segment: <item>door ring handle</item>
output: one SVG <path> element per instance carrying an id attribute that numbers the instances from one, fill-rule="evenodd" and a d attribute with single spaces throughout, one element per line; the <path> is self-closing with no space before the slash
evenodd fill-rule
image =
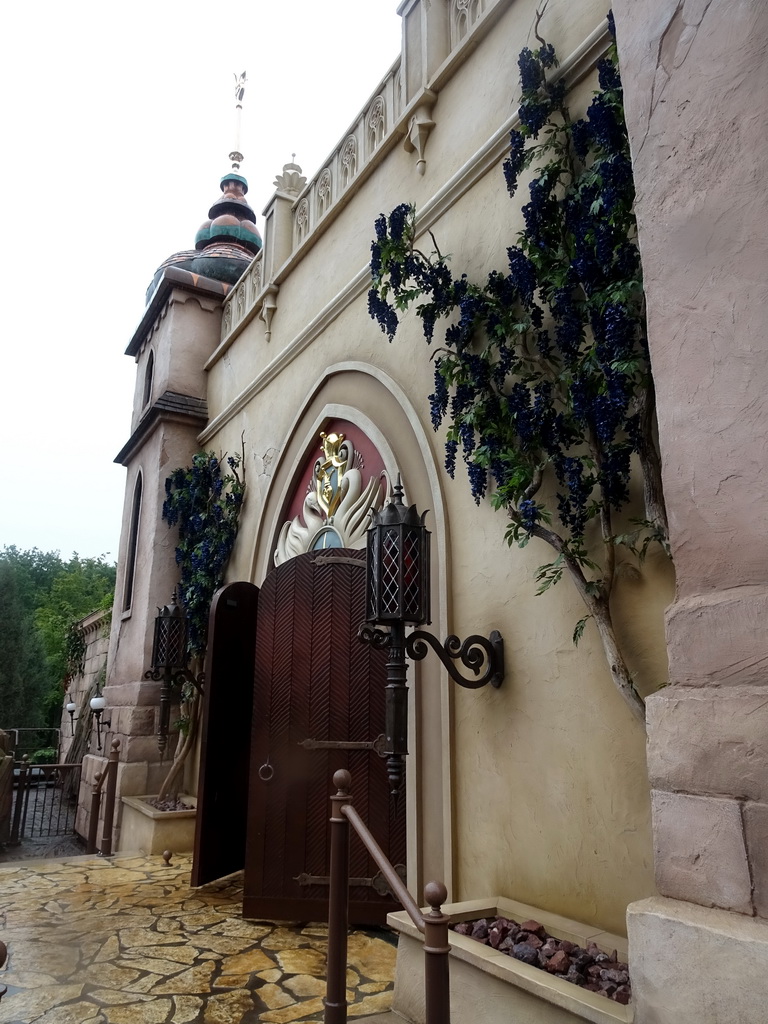
<path id="1" fill-rule="evenodd" d="M 260 780 L 267 782 L 273 778 L 274 774 L 274 769 L 272 765 L 267 762 L 258 769 L 258 775 Z"/>

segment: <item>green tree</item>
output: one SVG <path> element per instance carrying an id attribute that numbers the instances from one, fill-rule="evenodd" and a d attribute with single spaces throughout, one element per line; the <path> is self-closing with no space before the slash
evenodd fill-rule
<path id="1" fill-rule="evenodd" d="M 3 712 L 3 721 L 9 726 L 21 726 L 30 715 L 38 725 L 58 726 L 64 682 L 70 673 L 71 649 L 71 628 L 75 622 L 94 611 L 110 607 L 114 590 L 116 567 L 102 558 L 80 558 L 76 553 L 66 562 L 58 552 L 43 552 L 38 549 L 20 550 L 13 545 L 0 550 L 0 598 L 8 608 L 10 637 L 21 627 L 26 635 L 26 665 L 35 683 L 20 688 L 17 684 L 17 664 L 21 652 L 17 644 L 0 644 L 0 701 L 8 693 Z M 24 700 L 24 709 L 19 707 L 17 698 Z"/>
<path id="2" fill-rule="evenodd" d="M 43 725 L 43 699 L 49 681 L 44 648 L 32 614 L 25 608 L 24 593 L 13 567 L 5 560 L 0 559 L 0 718 L 3 728 L 22 727 L 34 728 Z"/>

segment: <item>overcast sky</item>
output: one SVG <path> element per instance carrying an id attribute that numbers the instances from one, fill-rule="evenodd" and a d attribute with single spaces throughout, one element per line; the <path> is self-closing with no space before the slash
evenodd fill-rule
<path id="1" fill-rule="evenodd" d="M 4 212 L 0 261 L 3 285 L 0 492 L 0 544 L 116 559 L 126 470 L 112 461 L 129 436 L 135 365 L 123 352 L 143 312 L 145 290 L 158 264 L 175 251 L 193 247 L 195 233 L 217 195 L 233 144 L 234 72 L 247 71 L 242 147 L 250 201 L 263 234 L 262 210 L 274 190 L 273 179 L 294 152 L 307 177 L 315 174 L 399 53 L 400 29 L 396 0 L 246 0 L 215 5 L 194 0 L 136 0 L 120 6 L 100 2 L 40 0 L 36 5 L 7 4 L 0 19 L 5 44 L 0 70 L 2 129 L 1 193 Z"/>

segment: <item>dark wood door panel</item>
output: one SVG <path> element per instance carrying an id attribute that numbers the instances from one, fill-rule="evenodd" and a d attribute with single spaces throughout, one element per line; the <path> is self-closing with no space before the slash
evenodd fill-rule
<path id="1" fill-rule="evenodd" d="M 304 554 L 280 566 L 267 577 L 261 591 L 255 652 L 253 729 L 244 910 L 245 916 L 323 919 L 327 914 L 327 885 L 300 883 L 301 876 L 328 876 L 329 819 L 333 772 L 343 767 L 353 772 L 355 805 L 392 861 L 405 863 L 405 823 L 403 801 L 396 811 L 391 805 L 384 761 L 372 750 L 306 749 L 304 740 L 369 742 L 382 732 L 384 720 L 385 654 L 357 641 L 357 630 L 364 617 L 364 552 L 341 552 Z M 359 885 L 350 889 L 355 923 L 381 923 L 395 903 L 369 887 Z M 371 879 L 378 871 L 360 842 L 353 836 L 351 847 L 351 876 Z"/>

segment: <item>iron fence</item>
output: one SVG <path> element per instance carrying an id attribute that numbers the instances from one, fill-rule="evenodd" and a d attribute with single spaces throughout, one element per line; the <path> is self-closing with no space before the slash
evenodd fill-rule
<path id="1" fill-rule="evenodd" d="M 10 841 L 11 845 L 17 845 L 25 839 L 37 839 L 70 835 L 74 834 L 81 769 L 81 764 L 31 765 L 26 757 L 20 761 L 14 763 L 14 795 Z"/>

